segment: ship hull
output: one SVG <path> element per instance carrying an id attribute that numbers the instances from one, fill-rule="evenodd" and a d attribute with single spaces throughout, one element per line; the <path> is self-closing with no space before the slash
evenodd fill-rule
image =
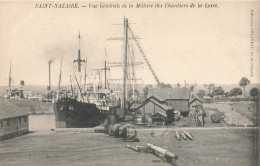
<path id="1" fill-rule="evenodd" d="M 99 125 L 103 123 L 107 116 L 108 112 L 109 111 L 104 111 L 97 108 L 95 104 L 80 102 L 75 99 L 67 98 L 63 98 L 58 100 L 58 101 L 54 103 L 54 108 L 55 116 L 56 128 L 77 128 L 94 127 Z M 114 109 L 116 108 L 112 108 L 110 109 Z"/>

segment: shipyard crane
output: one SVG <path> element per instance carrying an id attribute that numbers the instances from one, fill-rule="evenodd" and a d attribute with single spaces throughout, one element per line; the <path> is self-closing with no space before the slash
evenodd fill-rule
<path id="1" fill-rule="evenodd" d="M 129 25 L 128 24 L 128 29 L 130 32 L 132 36 L 132 37 L 134 40 L 136 44 L 144 59 L 148 67 L 156 81 L 159 86 L 160 84 L 160 82 L 151 65 L 145 54 L 138 41 L 136 37 L 131 29 Z"/>

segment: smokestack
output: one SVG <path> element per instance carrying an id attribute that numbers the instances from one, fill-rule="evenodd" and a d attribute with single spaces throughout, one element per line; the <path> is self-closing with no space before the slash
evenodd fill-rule
<path id="1" fill-rule="evenodd" d="M 49 87 L 48 85 L 47 90 L 51 91 L 51 63 L 53 62 L 53 58 L 52 58 L 48 61 L 49 67 Z"/>
<path id="2" fill-rule="evenodd" d="M 51 63 L 49 61 L 49 86 L 48 90 L 51 91 Z"/>
<path id="3" fill-rule="evenodd" d="M 20 90 L 19 95 L 20 98 L 24 98 L 23 89 L 23 88 L 25 84 L 24 85 L 24 80 L 20 80 L 20 88 L 19 92 Z"/>

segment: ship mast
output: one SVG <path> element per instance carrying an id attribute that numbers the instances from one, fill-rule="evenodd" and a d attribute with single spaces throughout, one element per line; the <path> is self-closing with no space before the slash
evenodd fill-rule
<path id="1" fill-rule="evenodd" d="M 80 96 L 84 97 L 83 96 L 83 94 L 81 92 L 81 86 L 80 88 L 81 80 L 81 63 L 86 61 L 81 59 L 81 56 L 80 51 L 81 53 L 80 48 L 80 40 L 81 36 L 80 38 L 80 33 L 79 31 L 78 42 L 78 46 L 79 44 L 78 51 L 78 59 L 73 61 L 75 62 L 73 63 L 77 63 L 78 68 L 79 82 L 78 82 L 77 78 L 76 80 L 78 85 L 79 90 L 79 94 L 78 97 L 80 101 Z M 76 78 L 76 76 L 74 77 Z"/>
<path id="2" fill-rule="evenodd" d="M 81 63 L 86 61 L 81 59 L 81 56 L 80 51 L 81 53 L 80 48 L 80 42 L 81 36 L 80 38 L 80 33 L 79 31 L 78 42 L 79 46 L 78 51 L 78 59 L 73 61 L 75 62 L 73 63 L 77 62 L 78 66 L 78 73 L 81 73 Z"/>
<path id="3" fill-rule="evenodd" d="M 62 55 L 61 61 L 60 72 L 59 77 L 59 81 L 57 94 L 56 100 L 57 99 L 58 101 L 60 89 L 61 78 L 62 74 L 62 65 L 63 57 Z"/>
<path id="4" fill-rule="evenodd" d="M 104 67 L 105 73 L 105 90 L 106 88 L 107 81 L 106 72 L 107 69 L 106 64 L 106 59 L 105 62 L 105 69 Z"/>
<path id="5" fill-rule="evenodd" d="M 71 75 L 70 76 L 70 81 L 71 89 L 72 97 L 74 97 L 74 94 L 72 82 Z"/>
<path id="6" fill-rule="evenodd" d="M 86 90 L 86 79 L 87 75 L 86 70 L 87 63 L 86 65 L 87 61 L 87 57 L 86 60 L 85 66 L 84 69 L 85 67 L 84 78 L 84 93 Z"/>
<path id="7" fill-rule="evenodd" d="M 128 38 L 128 20 L 126 17 L 124 20 L 124 55 L 123 70 L 123 105 L 124 113 L 126 116 L 126 89 L 127 73 L 127 54 Z"/>
<path id="8" fill-rule="evenodd" d="M 10 61 L 10 65 L 9 78 L 9 84 L 8 82 L 9 86 L 8 93 L 8 99 L 11 95 L 11 59 Z"/>
<path id="9" fill-rule="evenodd" d="M 111 69 L 107 67 L 107 63 L 105 59 L 105 61 L 104 68 L 101 68 L 101 71 L 104 70 L 104 80 L 105 78 L 104 83 L 104 88 L 107 89 L 108 88 L 109 90 L 109 87 L 107 77 L 107 71 Z M 101 80 L 101 90 L 102 88 L 102 79 Z M 100 77 L 102 78 L 102 76 Z"/>
<path id="10" fill-rule="evenodd" d="M 103 70 L 104 72 L 104 89 L 107 89 L 107 70 L 110 70 L 110 68 L 107 68 L 107 64 L 106 59 L 107 57 L 106 46 L 104 51 L 105 53 L 105 59 L 104 68 L 101 68 L 100 71 L 100 78 L 99 76 L 100 80 L 100 88 L 103 89 L 102 87 L 103 87 L 102 79 L 103 77 Z"/>

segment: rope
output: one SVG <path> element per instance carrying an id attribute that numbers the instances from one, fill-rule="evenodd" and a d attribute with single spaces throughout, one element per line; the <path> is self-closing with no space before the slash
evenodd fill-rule
<path id="1" fill-rule="evenodd" d="M 159 144 L 160 140 L 168 130 L 169 128 L 169 127 L 168 125 L 166 129 L 165 129 L 161 135 L 159 135 L 159 137 L 156 142 L 156 144 Z M 144 136 L 148 138 L 148 137 L 152 136 L 152 133 L 149 134 L 143 133 L 139 131 L 138 130 L 138 134 L 142 134 Z"/>
<path id="2" fill-rule="evenodd" d="M 157 139 L 157 145 L 160 141 L 160 140 L 168 130 L 169 128 L 169 126 L 167 126 L 167 127 L 163 133 L 162 133 L 161 137 L 158 138 L 160 139 Z"/>

